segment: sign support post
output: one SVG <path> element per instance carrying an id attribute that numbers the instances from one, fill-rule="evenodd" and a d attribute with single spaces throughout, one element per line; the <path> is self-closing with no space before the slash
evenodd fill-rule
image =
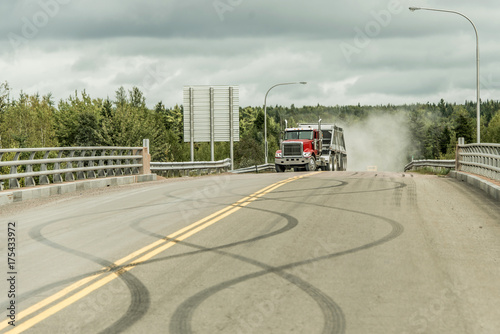
<path id="1" fill-rule="evenodd" d="M 214 153 L 215 147 L 214 149 L 215 135 L 215 129 L 214 102 L 214 89 L 212 86 L 209 91 L 210 97 L 210 139 L 211 157 L 211 161 L 215 161 Z"/>
<path id="2" fill-rule="evenodd" d="M 189 88 L 189 102 L 190 122 L 190 149 L 191 161 L 194 162 L 194 103 L 193 88 Z"/>
<path id="3" fill-rule="evenodd" d="M 230 132 L 230 152 L 231 166 L 231 170 L 235 169 L 234 168 L 234 151 L 233 147 L 234 143 L 234 132 L 233 111 L 233 107 L 234 109 L 233 102 L 233 87 L 229 87 L 229 112 Z"/>

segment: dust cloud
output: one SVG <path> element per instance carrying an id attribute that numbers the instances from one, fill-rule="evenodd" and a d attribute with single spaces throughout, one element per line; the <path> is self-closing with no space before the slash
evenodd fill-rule
<path id="1" fill-rule="evenodd" d="M 348 158 L 347 170 L 352 171 L 366 171 L 370 167 L 375 167 L 379 171 L 395 172 L 403 170 L 407 160 L 407 155 L 411 144 L 410 139 L 407 120 L 404 114 L 402 112 L 394 114 L 382 114 L 372 115 L 367 118 L 356 123 L 344 126 L 344 133 Z"/>

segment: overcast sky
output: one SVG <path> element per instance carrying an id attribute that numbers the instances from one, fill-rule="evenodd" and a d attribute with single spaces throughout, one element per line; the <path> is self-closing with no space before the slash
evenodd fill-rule
<path id="1" fill-rule="evenodd" d="M 296 105 L 397 104 L 421 102 L 438 103 L 441 98 L 451 102 L 475 101 L 475 35 L 471 24 L 459 15 L 426 11 L 409 12 L 408 6 L 432 7 L 460 11 L 474 21 L 479 32 L 481 64 L 482 99 L 500 99 L 500 0 L 438 0 L 431 1 L 413 0 L 160 0 L 1 0 L 0 5 L 1 18 L 0 23 L 0 81 L 9 83 L 17 97 L 21 89 L 27 93 L 53 94 L 56 100 L 65 99 L 75 92 L 85 90 L 94 98 L 114 97 L 119 86 L 129 89 L 136 85 L 143 91 L 150 107 L 161 101 L 168 107 L 182 103 L 182 89 L 184 85 L 238 85 L 240 89 L 240 107 L 262 105 L 267 89 L 278 82 L 307 81 L 308 85 L 277 87 L 269 95 L 267 104 Z"/>

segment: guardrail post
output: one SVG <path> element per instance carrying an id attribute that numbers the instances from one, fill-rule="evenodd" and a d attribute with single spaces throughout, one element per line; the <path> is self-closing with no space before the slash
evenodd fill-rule
<path id="1" fill-rule="evenodd" d="M 65 175 L 65 180 L 66 182 L 70 181 L 74 181 L 74 176 L 72 172 L 66 172 Z M 70 161 L 71 162 L 67 162 L 67 164 L 66 168 L 69 169 L 73 168 L 72 162 Z M 71 150 L 69 156 L 67 157 L 73 158 L 75 153 L 75 151 L 73 150 Z"/>
<path id="2" fill-rule="evenodd" d="M 47 175 L 41 175 L 39 178 L 39 184 L 41 185 L 45 185 L 50 184 L 50 181 Z M 40 167 L 40 171 L 47 171 L 47 164 L 41 164 Z M 49 150 L 44 154 L 43 159 L 48 159 L 50 152 L 50 150 Z"/>
<path id="3" fill-rule="evenodd" d="M 106 175 L 107 177 L 111 176 L 115 176 L 115 171 L 112 166 L 113 166 L 113 161 L 112 159 L 108 159 L 107 166 L 111 166 L 107 169 L 106 170 Z M 113 148 L 110 152 L 110 156 L 114 156 L 116 154 L 116 150 L 114 149 Z"/>
<path id="4" fill-rule="evenodd" d="M 80 171 L 78 172 L 77 173 L 77 180 L 84 180 L 86 179 L 86 175 L 84 171 Z M 85 161 L 81 160 L 79 162 L 78 160 L 77 167 L 80 168 L 84 168 L 84 162 Z M 83 149 L 79 157 L 83 157 L 86 155 L 86 151 L 84 150 Z"/>
<path id="5" fill-rule="evenodd" d="M 15 189 L 20 188 L 20 185 L 18 179 L 14 178 L 15 179 L 9 179 L 9 188 L 11 189 Z M 10 174 L 16 174 L 18 166 L 16 164 L 15 166 L 11 166 L 10 170 Z M 15 158 L 14 156 L 13 161 L 19 160 L 20 152 L 15 153 Z"/>
<path id="6" fill-rule="evenodd" d="M 132 175 L 132 168 L 128 167 L 127 166 L 124 170 L 124 174 L 127 175 Z M 131 155 L 133 151 L 129 150 L 127 152 L 126 150 L 125 156 Z M 130 159 L 125 159 L 125 165 L 130 165 Z"/>
<path id="7" fill-rule="evenodd" d="M 151 165 L 151 157 L 149 153 L 149 139 L 145 139 L 143 140 L 142 159 L 142 167 L 139 172 L 143 175 L 147 175 L 151 174 L 150 163 Z"/>
<path id="8" fill-rule="evenodd" d="M 53 177 L 53 182 L 56 183 L 62 183 L 63 181 L 62 177 L 60 173 L 55 173 Z M 60 164 L 59 162 L 55 162 L 54 165 L 54 170 L 60 170 Z M 57 159 L 61 159 L 64 151 L 60 150 L 62 151 L 58 151 L 58 154 Z"/>
<path id="9" fill-rule="evenodd" d="M 90 179 L 95 179 L 96 177 L 96 175 L 95 170 L 89 170 L 87 174 L 87 177 Z M 95 166 L 95 162 L 94 160 L 90 160 L 87 166 L 89 167 L 93 167 Z M 92 150 L 91 156 L 94 157 L 96 156 L 96 150 Z"/>
<path id="10" fill-rule="evenodd" d="M 27 187 L 34 186 L 36 185 L 35 181 L 33 177 L 28 176 L 26 177 L 25 178 L 25 186 Z M 26 173 L 32 173 L 33 171 L 33 165 L 29 164 L 27 165 L 26 166 Z M 31 152 L 29 158 L 29 160 L 34 160 L 34 159 L 36 152 Z"/>
<path id="11" fill-rule="evenodd" d="M 100 167 L 104 167 L 105 165 L 104 160 L 102 158 L 103 157 L 106 155 L 106 151 L 105 149 L 101 151 L 101 158 L 99 161 L 99 165 Z M 97 177 L 101 178 L 102 177 L 106 177 L 106 173 L 105 169 L 100 169 L 99 168 Z"/>
<path id="12" fill-rule="evenodd" d="M 115 162 L 119 165 L 123 165 L 123 149 L 120 149 L 118 152 L 118 156 L 120 156 L 120 159 L 119 159 Z M 119 168 L 115 170 L 115 176 L 117 175 L 116 173 L 119 173 L 120 176 L 124 175 L 125 169 L 123 168 Z"/>

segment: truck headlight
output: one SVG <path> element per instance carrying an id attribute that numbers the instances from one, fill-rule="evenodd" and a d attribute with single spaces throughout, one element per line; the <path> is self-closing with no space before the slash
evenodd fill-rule
<path id="1" fill-rule="evenodd" d="M 312 154 L 312 152 L 303 152 L 303 157 L 306 158 L 310 158 Z"/>
<path id="2" fill-rule="evenodd" d="M 281 151 L 277 151 L 275 154 L 275 158 L 282 158 L 282 152 Z"/>

